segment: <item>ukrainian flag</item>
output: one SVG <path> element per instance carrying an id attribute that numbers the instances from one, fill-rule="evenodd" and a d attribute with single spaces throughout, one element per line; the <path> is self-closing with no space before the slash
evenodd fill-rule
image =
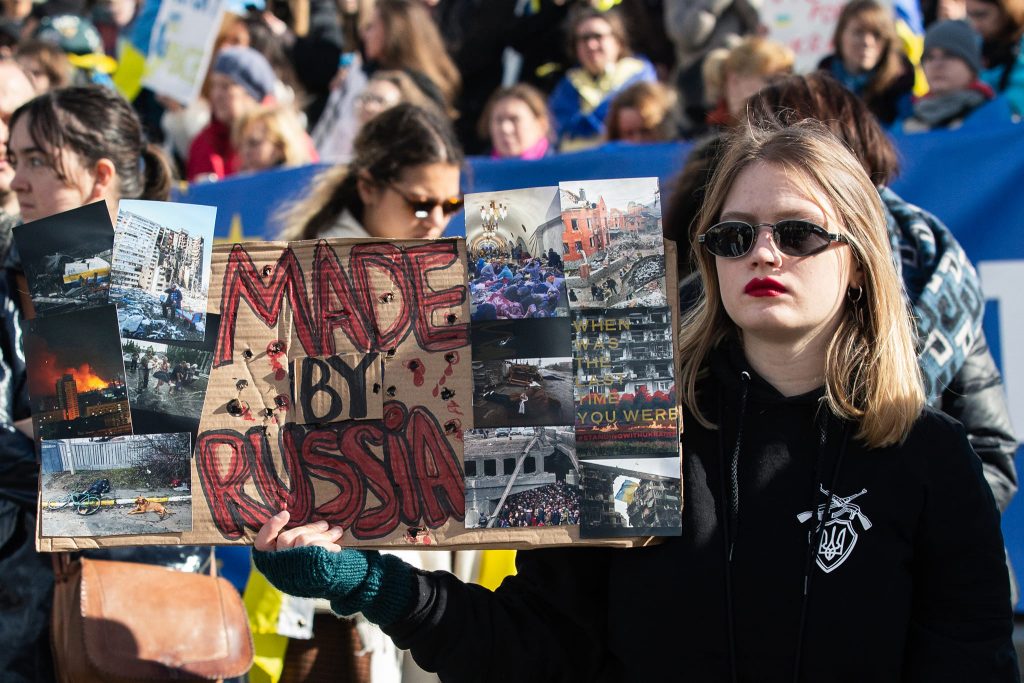
<path id="1" fill-rule="evenodd" d="M 635 492 L 639 485 L 638 482 L 631 480 L 626 480 L 621 485 L 615 496 L 615 499 L 629 504 L 632 502 Z"/>

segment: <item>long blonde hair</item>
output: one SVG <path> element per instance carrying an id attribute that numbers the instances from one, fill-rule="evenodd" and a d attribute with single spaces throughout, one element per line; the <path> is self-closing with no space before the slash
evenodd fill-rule
<path id="1" fill-rule="evenodd" d="M 685 318 L 681 332 L 682 382 L 686 401 L 697 420 L 711 428 L 696 400 L 697 377 L 712 350 L 724 339 L 739 332 L 722 305 L 715 258 L 695 241 L 697 237 L 718 221 L 728 194 L 741 171 L 755 163 L 767 163 L 788 174 L 808 197 L 825 197 L 840 222 L 836 229 L 847 237 L 851 251 L 863 274 L 863 290 L 855 302 L 847 298 L 843 319 L 827 348 L 825 366 L 825 396 L 829 409 L 838 417 L 860 423 L 857 438 L 873 449 L 902 442 L 924 407 L 924 390 L 915 351 L 915 334 L 897 271 L 893 265 L 884 212 L 876 189 L 852 153 L 821 124 L 808 119 L 787 127 L 745 125 L 735 133 L 711 181 L 699 217 L 692 246 L 704 284 L 704 293 Z"/>

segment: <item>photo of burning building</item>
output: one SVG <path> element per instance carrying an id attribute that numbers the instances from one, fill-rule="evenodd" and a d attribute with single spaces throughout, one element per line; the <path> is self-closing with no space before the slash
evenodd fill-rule
<path id="1" fill-rule="evenodd" d="M 14 237 L 29 286 L 29 292 L 37 315 L 48 315 L 108 304 L 114 233 L 105 203 L 97 202 L 13 228 Z"/>
<path id="2" fill-rule="evenodd" d="M 473 399 L 474 425 L 477 428 L 570 425 L 573 421 L 572 359 L 567 357 L 552 358 L 518 358 L 503 360 L 473 362 L 474 395 Z"/>
<path id="3" fill-rule="evenodd" d="M 656 177 L 609 180 L 575 181 L 559 183 L 562 226 L 562 256 L 571 309 L 590 307 L 617 308 L 666 305 L 665 264 L 660 193 Z"/>
<path id="4" fill-rule="evenodd" d="M 467 430 L 464 435 L 465 450 L 464 463 L 466 490 L 466 514 L 465 523 L 467 528 L 509 528 L 571 525 L 579 523 L 580 506 L 579 464 L 576 458 L 573 427 L 521 427 Z"/>
<path id="5" fill-rule="evenodd" d="M 26 350 L 30 398 L 36 434 L 42 439 L 55 439 L 132 434 L 132 426 L 114 305 L 39 318 L 30 321 L 26 335 Z"/>
<path id="6" fill-rule="evenodd" d="M 679 535 L 681 526 L 682 493 L 681 484 L 681 461 L 678 456 L 658 458 L 580 460 L 582 488 L 581 517 L 581 537 L 590 538 L 648 535 Z"/>

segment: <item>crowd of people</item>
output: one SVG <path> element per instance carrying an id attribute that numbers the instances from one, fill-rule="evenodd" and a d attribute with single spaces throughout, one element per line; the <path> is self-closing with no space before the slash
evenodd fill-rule
<path id="1" fill-rule="evenodd" d="M 535 527 L 579 524 L 580 488 L 560 481 L 510 495 L 496 514 L 498 519 L 493 526 L 500 528 Z"/>
<path id="2" fill-rule="evenodd" d="M 466 153 L 530 160 L 618 141 L 636 144 L 683 138 L 699 140 L 667 202 L 664 233 L 679 245 L 683 312 L 684 500 L 682 537 L 630 553 L 582 549 L 522 552 L 518 575 L 493 594 L 423 569 L 422 557 L 343 550 L 342 531 L 322 522 L 290 529 L 287 511 L 270 518 L 256 539 L 256 564 L 274 584 L 295 595 L 329 598 L 339 614 L 361 613 L 446 680 L 529 678 L 542 663 L 557 677 L 789 680 L 1014 680 L 1010 586 L 997 515 L 1016 493 L 1015 440 L 999 375 L 981 329 L 981 309 L 949 322 L 941 299 L 954 287 L 981 291 L 973 270 L 954 283 L 940 265 L 963 252 L 940 219 L 899 199 L 888 186 L 898 165 L 884 129 L 917 132 L 1015 120 L 1024 110 L 1023 0 L 921 0 L 927 28 L 919 61 L 907 50 L 890 7 L 875 0 L 850 0 L 838 17 L 831 48 L 813 74 L 798 76 L 790 48 L 770 40 L 755 2 L 534 0 L 346 0 L 235 7 L 223 21 L 199 98 L 182 103 L 131 82 L 118 61 L 148 5 L 134 0 L 3 2 L 0 12 L 0 391 L 5 397 L 0 444 L 0 668 L 12 681 L 54 681 L 47 631 L 53 580 L 49 557 L 35 552 L 37 469 L 21 329 L 31 308 L 10 228 L 96 201 L 106 201 L 113 221 L 121 198 L 167 200 L 176 178 L 198 183 L 319 161 L 333 164 L 278 214 L 284 239 L 335 237 L 437 238 L 463 204 L 459 179 Z M 569 302 L 558 250 L 534 254 L 472 254 L 473 320 L 563 315 Z M 578 524 L 578 491 L 557 483 L 510 498 L 501 526 Z M 678 629 L 642 638 L 611 622 L 622 607 L 647 601 L 678 617 Z M 854 551 L 818 552 L 840 520 L 864 535 Z M 601 302 L 620 295 L 613 273 L 577 293 Z M 196 368 L 152 368 L 161 385 L 186 385 Z M 837 520 L 843 497 L 863 489 L 862 517 Z M 948 353 L 916 356 L 914 348 L 936 338 L 948 340 Z M 816 525 L 787 526 L 804 508 L 819 511 Z M 343 579 L 310 582 L 309 562 Z M 953 321 L 973 334 L 943 336 Z"/>
<path id="3" fill-rule="evenodd" d="M 498 254 L 491 249 L 470 260 L 470 296 L 472 307 L 471 316 L 473 321 L 560 317 L 568 315 L 568 303 L 561 258 L 552 248 L 545 257 L 532 257 L 516 245 L 508 254 Z"/>

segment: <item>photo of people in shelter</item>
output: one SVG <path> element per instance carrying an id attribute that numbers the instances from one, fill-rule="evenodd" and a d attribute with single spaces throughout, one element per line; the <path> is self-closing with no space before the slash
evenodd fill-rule
<path id="1" fill-rule="evenodd" d="M 559 186 L 562 224 L 562 256 L 571 309 L 590 307 L 619 308 L 667 305 L 661 199 L 657 178 L 628 178 L 624 179 L 561 182 Z"/>
<path id="2" fill-rule="evenodd" d="M 472 361 L 474 389 L 473 406 L 475 428 L 571 425 L 573 420 L 572 357 L 541 357 L 488 361 Z"/>
<path id="3" fill-rule="evenodd" d="M 682 498 L 680 457 L 585 460 L 580 460 L 581 485 L 582 491 L 580 536 L 584 538 L 598 538 L 640 535 L 679 535 L 681 527 L 681 508 Z"/>
<path id="4" fill-rule="evenodd" d="M 122 344 L 122 354 L 125 366 L 129 401 L 133 411 L 143 409 L 159 413 L 189 417 L 198 421 L 201 415 L 212 362 L 212 352 L 177 345 L 128 339 L 123 339 Z"/>
<path id="5" fill-rule="evenodd" d="M 537 318 L 566 317 L 569 309 L 564 279 L 562 256 L 562 228 L 557 188 L 549 187 L 466 195 L 466 232 L 472 321 Z"/>
<path id="6" fill-rule="evenodd" d="M 138 200 L 121 200 L 115 230 L 111 282 L 111 298 L 118 304 L 118 315 L 122 336 L 137 339 L 162 340 L 203 340 L 205 335 L 207 302 L 216 207 Z"/>
<path id="7" fill-rule="evenodd" d="M 13 229 L 13 235 L 29 286 L 29 292 L 37 315 L 48 315 L 107 304 L 114 234 L 106 204 L 101 201 L 18 226 Z"/>
<path id="8" fill-rule="evenodd" d="M 626 450 L 635 455 L 678 455 L 678 426 L 671 312 L 669 308 L 640 308 L 629 310 L 588 309 L 572 312 L 577 442 L 581 457 L 611 455 Z"/>
<path id="9" fill-rule="evenodd" d="M 559 357 L 572 355 L 572 332 L 569 318 L 551 318 L 549 319 L 517 320 L 478 322 L 471 324 L 471 339 L 473 360 L 481 361 L 510 359 L 520 357 L 540 357 L 544 356 Z"/>
<path id="10" fill-rule="evenodd" d="M 51 439 L 116 436 L 133 433 L 114 305 L 36 318 L 28 322 L 25 336 L 28 383 L 34 429 L 38 438 Z"/>
<path id="11" fill-rule="evenodd" d="M 466 475 L 466 511 L 465 524 L 467 528 L 503 528 L 557 526 L 578 524 L 580 507 L 579 464 L 576 457 L 574 431 L 571 426 L 517 427 L 467 430 L 464 434 L 464 468 Z"/>
<path id="12" fill-rule="evenodd" d="M 43 441 L 41 447 L 41 536 L 70 537 L 98 537 L 120 535 L 177 533 L 192 530 L 192 496 L 190 456 L 191 436 L 187 433 L 86 438 Z"/>

